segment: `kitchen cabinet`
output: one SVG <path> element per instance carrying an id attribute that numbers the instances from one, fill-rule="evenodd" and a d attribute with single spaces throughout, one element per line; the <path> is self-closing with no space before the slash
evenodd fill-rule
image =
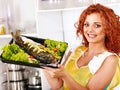
<path id="1" fill-rule="evenodd" d="M 49 38 L 59 40 L 65 41 L 69 43 L 69 44 L 73 44 L 73 43 L 77 45 L 81 43 L 81 38 L 76 38 L 76 34 L 75 36 L 76 30 L 74 26 L 75 22 L 77 22 L 78 19 L 82 11 L 89 5 L 93 3 L 100 3 L 107 6 L 112 8 L 115 12 L 116 14 L 120 15 L 120 10 L 116 8 L 120 8 L 120 1 L 116 0 L 84 0 L 59 0 L 56 2 L 58 0 L 54 0 L 52 1 L 54 2 L 50 2 L 51 0 L 37 0 L 36 5 L 36 21 L 37 33 L 38 37 L 45 38 Z"/>
<path id="2" fill-rule="evenodd" d="M 49 13 L 45 12 L 44 14 L 44 12 L 40 12 L 40 14 L 38 11 L 37 16 L 37 33 L 39 37 L 44 38 L 48 38 L 60 40 L 63 40 L 63 33 L 62 29 L 63 31 L 62 27 L 63 27 L 61 23 L 62 21 L 61 12 L 55 11 L 57 12 L 47 12 Z"/>
<path id="3" fill-rule="evenodd" d="M 69 43 L 74 43 L 75 41 L 79 42 L 77 43 L 80 44 L 78 43 L 82 41 L 80 39 L 76 39 L 75 30 L 76 30 L 74 26 L 74 24 L 78 19 L 81 12 L 85 7 L 84 7 L 82 3 L 81 6 L 83 7 L 78 7 L 78 6 L 77 2 L 74 2 L 78 0 L 71 0 L 72 3 L 74 3 L 74 5 L 72 5 L 69 1 L 65 0 L 57 0 L 61 2 L 52 2 L 52 3 L 47 0 L 47 6 L 49 7 L 50 5 L 50 8 L 48 8 L 45 6 L 44 5 L 40 6 L 41 4 L 41 2 L 46 2 L 46 1 L 38 0 L 37 0 L 36 9 L 36 24 L 38 37 L 47 38 L 49 38 L 57 40 L 65 41 Z M 92 3 L 92 0 L 88 0 L 90 1 L 85 3 L 85 0 L 84 2 L 85 6 L 86 6 Z M 75 4 L 77 7 L 78 8 L 74 7 L 74 6 Z M 63 3 L 62 1 L 64 1 L 64 5 Z M 56 7 L 55 5 L 56 3 Z M 60 6 L 61 4 L 61 8 Z"/>

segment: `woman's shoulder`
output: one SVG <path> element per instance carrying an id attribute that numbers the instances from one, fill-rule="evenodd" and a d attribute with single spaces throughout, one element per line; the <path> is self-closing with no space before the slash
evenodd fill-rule
<path id="1" fill-rule="evenodd" d="M 120 60 L 119 59 L 118 56 L 114 53 L 106 51 L 106 52 L 103 53 L 98 56 L 94 56 L 92 60 L 90 61 L 88 65 L 92 73 L 95 73 L 101 66 L 104 62 L 110 63 L 111 62 L 117 63 L 115 62 Z"/>
<path id="2" fill-rule="evenodd" d="M 108 63 L 110 62 L 115 63 L 120 61 L 120 58 L 117 54 L 113 53 L 112 54 L 106 57 L 104 61 Z"/>
<path id="3" fill-rule="evenodd" d="M 112 60 L 110 61 L 115 60 L 119 60 L 120 58 L 116 53 L 109 52 L 105 52 L 104 56 L 106 56 L 105 60 Z"/>

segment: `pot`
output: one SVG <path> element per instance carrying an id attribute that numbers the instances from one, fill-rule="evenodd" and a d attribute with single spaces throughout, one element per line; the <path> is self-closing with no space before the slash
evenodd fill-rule
<path id="1" fill-rule="evenodd" d="M 41 83 L 41 79 L 38 72 L 35 72 L 35 76 L 34 74 L 29 76 L 28 83 L 28 85 L 35 85 L 33 86 L 37 85 L 40 85 Z"/>
<path id="2" fill-rule="evenodd" d="M 41 84 L 41 80 L 40 77 L 34 76 L 33 77 L 29 77 L 29 83 L 27 84 L 32 85 L 40 85 Z"/>
<path id="3" fill-rule="evenodd" d="M 20 81 L 22 82 L 10 82 L 9 85 L 10 90 L 25 90 L 25 85 L 24 81 Z"/>
<path id="4" fill-rule="evenodd" d="M 20 65 L 8 64 L 8 69 L 11 70 L 20 70 L 25 68 Z"/>
<path id="5" fill-rule="evenodd" d="M 8 74 L 9 81 L 19 81 L 24 80 L 24 74 L 22 70 L 18 70 L 20 71 L 9 71 Z"/>
<path id="6" fill-rule="evenodd" d="M 2 83 L 2 86 L 5 86 L 7 88 L 4 90 L 8 90 L 7 89 L 10 90 L 26 90 L 25 83 L 24 79 L 23 81 L 17 81 L 19 82 L 13 81 L 15 82 L 8 82 L 10 83 L 6 82 Z M 1 87 L 0 90 L 2 90 Z M 9 88 L 10 89 L 8 89 L 8 88 Z"/>

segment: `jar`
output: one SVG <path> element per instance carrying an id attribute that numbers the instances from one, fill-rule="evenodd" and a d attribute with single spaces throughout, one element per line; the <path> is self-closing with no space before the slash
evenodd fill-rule
<path id="1" fill-rule="evenodd" d="M 6 28 L 4 24 L 5 20 L 2 18 L 0 18 L 0 35 L 2 35 L 6 34 Z"/>

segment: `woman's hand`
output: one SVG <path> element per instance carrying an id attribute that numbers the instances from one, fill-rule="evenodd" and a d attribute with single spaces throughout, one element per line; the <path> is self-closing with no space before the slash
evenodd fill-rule
<path id="1" fill-rule="evenodd" d="M 57 90 L 61 88 L 63 84 L 63 82 L 62 78 L 65 74 L 64 73 L 66 72 L 63 66 L 59 65 L 58 68 L 56 68 L 44 67 L 43 71 L 44 69 L 44 73 L 52 89 L 53 90 Z"/>
<path id="2" fill-rule="evenodd" d="M 45 72 L 49 74 L 51 77 L 56 78 L 60 78 L 65 77 L 67 73 L 62 65 L 58 65 L 58 68 L 54 68 L 44 67 Z"/>

